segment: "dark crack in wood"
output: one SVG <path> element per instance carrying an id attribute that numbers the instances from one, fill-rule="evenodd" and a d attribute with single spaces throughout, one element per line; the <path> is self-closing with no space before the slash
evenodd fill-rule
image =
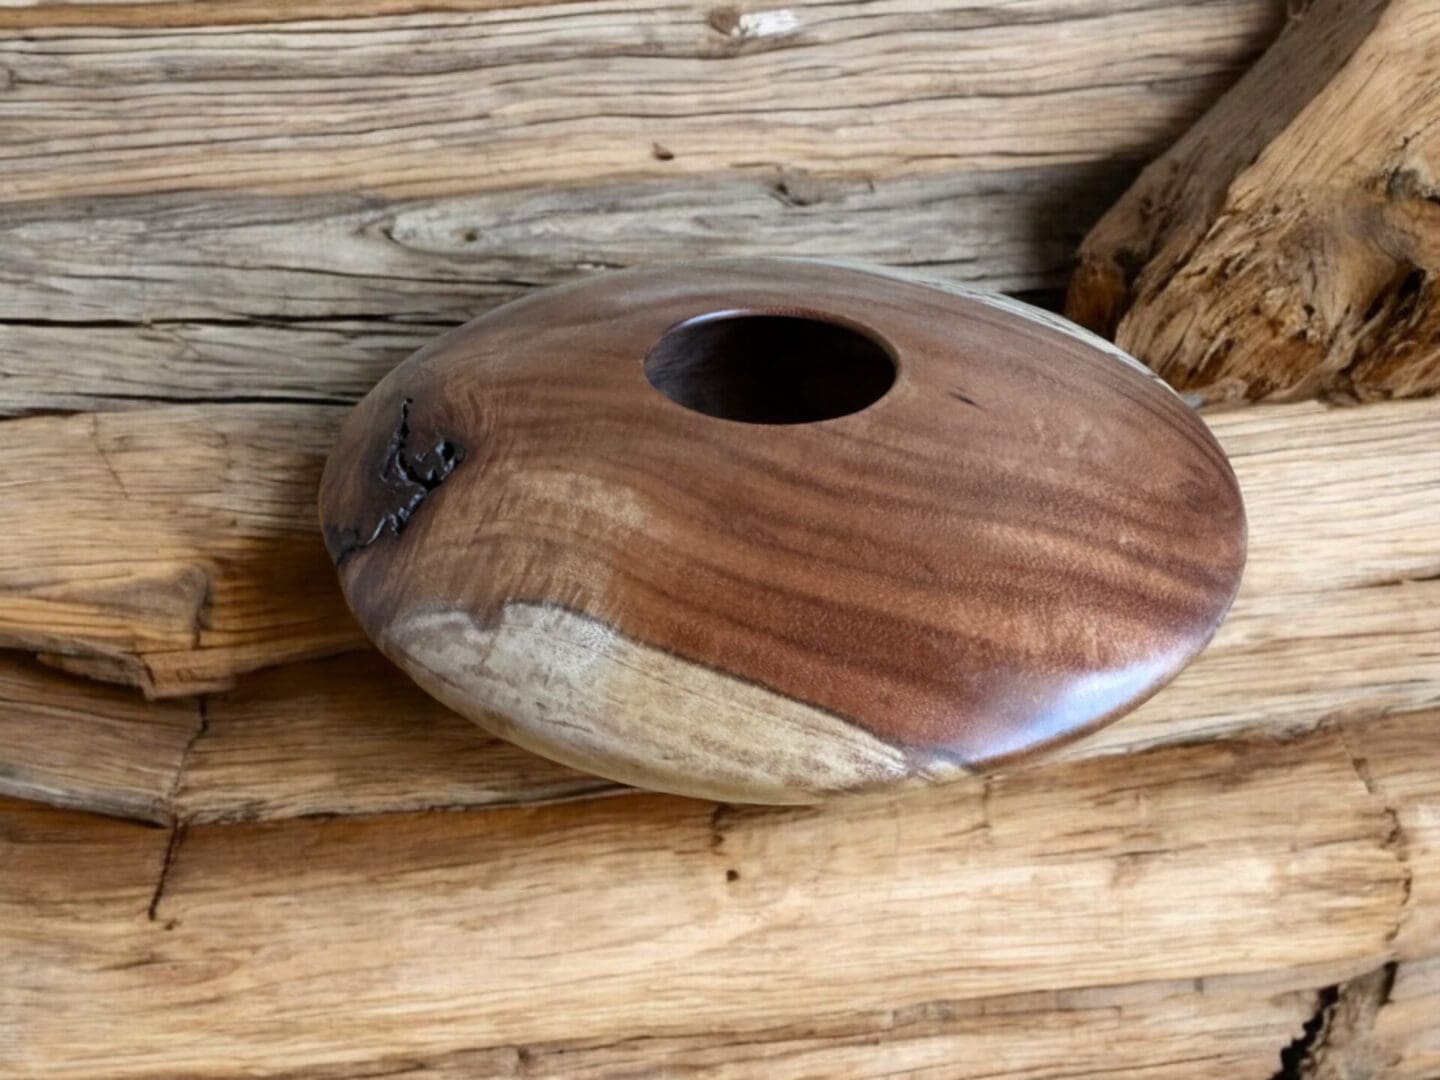
<path id="1" fill-rule="evenodd" d="M 401 402 L 399 419 L 377 477 L 392 497 L 393 506 L 381 514 L 373 529 L 366 536 L 354 527 L 337 528 L 332 526 L 325 529 L 326 544 L 337 567 L 357 551 L 373 544 L 388 532 L 396 536 L 400 535 L 428 496 L 441 485 L 464 459 L 464 450 L 451 440 L 443 438 L 430 448 L 414 454 L 409 445 L 411 434 L 409 412 L 414 400 L 407 398 Z"/>
<path id="2" fill-rule="evenodd" d="M 1374 1038 L 1375 1018 L 1388 1001 L 1399 965 L 1392 961 L 1346 982 L 1328 986 L 1318 991 L 1316 1011 L 1304 1025 L 1301 1035 L 1281 1050 L 1281 1066 L 1271 1080 L 1346 1080 L 1379 1075 L 1394 1062 L 1389 1051 Z"/>

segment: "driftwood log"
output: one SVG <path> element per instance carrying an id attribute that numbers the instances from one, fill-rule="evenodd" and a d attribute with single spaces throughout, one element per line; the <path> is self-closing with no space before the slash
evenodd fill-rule
<path id="1" fill-rule="evenodd" d="M 1425 394 L 1440 390 L 1440 9 L 1425 0 L 1315 0 L 1256 65 L 1183 139 L 1155 162 L 1087 237 L 1067 301 L 1067 315 L 1115 340 L 1179 387 L 1208 402 L 1330 396 L 1369 399 Z"/>
<path id="2" fill-rule="evenodd" d="M 1251 512 L 1251 565 L 1231 619 L 1202 658 L 1148 705 L 1089 739 L 988 782 L 802 810 L 756 811 L 625 791 L 498 743 L 431 702 L 366 646 L 335 589 L 314 519 L 319 469 L 347 406 L 424 339 L 521 291 L 610 265 L 700 254 L 843 254 L 1017 291 L 1060 286 L 1072 246 L 1140 166 L 1180 136 L 1272 37 L 1284 14 L 1278 0 L 942 6 L 798 3 L 768 8 L 381 0 L 348 5 L 138 1 L 0 6 L 0 416 L 6 519 L 0 562 L 0 927 L 0 1075 L 237 1078 L 758 1076 L 1432 1078 L 1440 1072 L 1440 759 L 1440 569 L 1436 403 L 1265 406 L 1207 417 L 1234 463 Z M 1357 43 L 1399 13 L 1416 7 L 1357 8 Z"/>

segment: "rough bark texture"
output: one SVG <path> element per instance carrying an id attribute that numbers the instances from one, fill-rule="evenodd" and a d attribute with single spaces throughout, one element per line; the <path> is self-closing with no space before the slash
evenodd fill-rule
<path id="1" fill-rule="evenodd" d="M 1270 51 L 1176 146 L 1154 163 L 1087 237 L 1068 295 L 1067 315 L 1115 339 L 1177 386 L 1208 402 L 1329 396 L 1369 399 L 1428 394 L 1440 387 L 1440 12 L 1424 0 L 1317 0 L 1290 24 Z"/>

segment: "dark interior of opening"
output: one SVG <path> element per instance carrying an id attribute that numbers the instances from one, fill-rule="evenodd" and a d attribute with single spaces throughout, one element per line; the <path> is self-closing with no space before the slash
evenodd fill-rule
<path id="1" fill-rule="evenodd" d="M 690 320 L 666 333 L 645 359 L 645 373 L 651 385 L 676 403 L 709 416 L 757 424 L 798 424 L 830 419 L 857 412 L 881 398 L 895 382 L 896 369 L 890 354 L 879 342 L 858 331 L 822 319 L 788 315 L 736 314 Z"/>

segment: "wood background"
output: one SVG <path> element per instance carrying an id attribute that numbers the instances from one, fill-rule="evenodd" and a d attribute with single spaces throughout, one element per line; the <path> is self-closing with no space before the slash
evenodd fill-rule
<path id="1" fill-rule="evenodd" d="M 1440 1077 L 1440 414 L 1433 399 L 1334 409 L 1307 401 L 1208 414 L 1235 465 L 1250 508 L 1252 562 L 1232 618 L 1203 659 L 1138 713 L 1057 756 L 985 782 L 809 809 L 756 810 L 621 791 L 498 743 L 431 703 L 369 650 L 345 612 L 314 525 L 314 484 L 344 408 L 425 338 L 529 288 L 616 265 L 701 254 L 837 254 L 920 268 L 993 288 L 1053 299 L 1089 226 L 1258 57 L 1286 16 L 1280 0 L 989 0 L 976 4 L 844 0 L 768 6 L 531 0 L 124 0 L 0 4 L 0 416 L 0 647 L 0 1075 L 31 1077 L 1246 1077 Z"/>

